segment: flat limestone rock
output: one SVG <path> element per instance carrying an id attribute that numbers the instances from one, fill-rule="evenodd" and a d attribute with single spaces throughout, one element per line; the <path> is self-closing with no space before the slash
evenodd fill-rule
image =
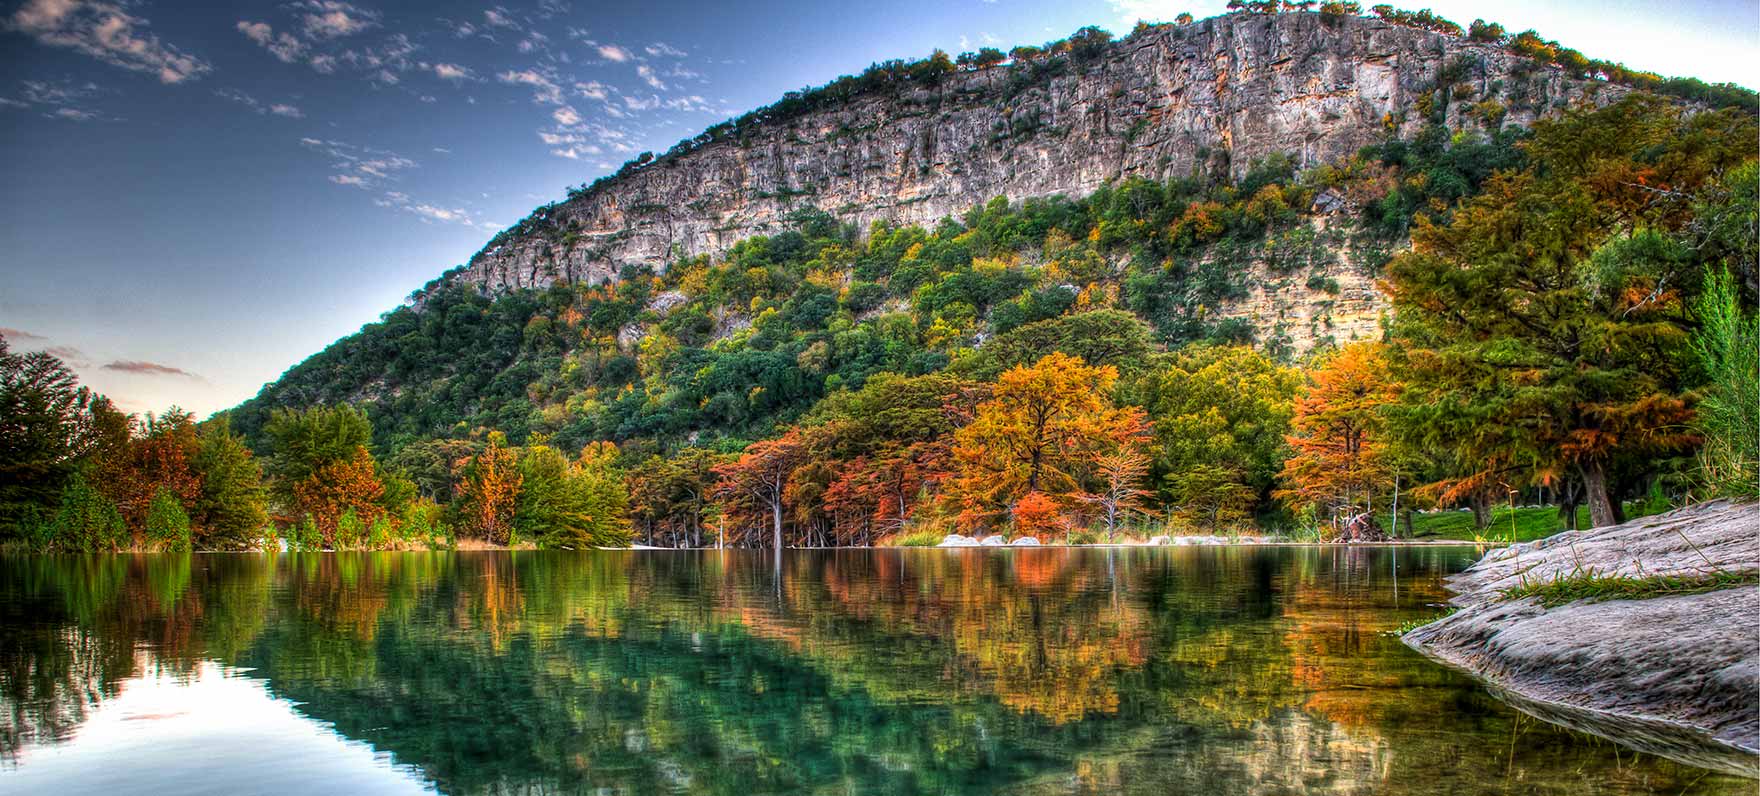
<path id="1" fill-rule="evenodd" d="M 1542 582 L 1587 569 L 1602 575 L 1684 575 L 1716 570 L 1732 572 L 1760 571 L 1760 504 L 1735 504 L 1718 501 L 1609 527 L 1567 533 L 1495 551 L 1450 580 L 1460 612 L 1405 634 L 1404 642 L 1427 655 L 1470 672 L 1513 696 L 1512 703 L 1536 715 L 1683 762 L 1748 776 L 1760 771 L 1760 587 L 1747 586 L 1699 594 L 1635 600 L 1583 601 L 1548 609 L 1532 598 L 1503 600 L 1500 593 L 1523 582 Z"/>

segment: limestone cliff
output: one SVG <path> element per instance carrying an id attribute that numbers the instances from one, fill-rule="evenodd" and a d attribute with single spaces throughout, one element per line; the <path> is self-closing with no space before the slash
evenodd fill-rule
<path id="1" fill-rule="evenodd" d="M 450 278 L 466 280 L 491 293 L 564 281 L 604 282 L 631 264 L 661 269 L 681 256 L 718 253 L 743 238 L 776 232 L 789 213 L 810 206 L 866 228 L 871 222 L 930 223 L 994 197 L 1083 196 L 1111 179 L 1183 177 L 1198 165 L 1240 174 L 1255 160 L 1283 152 L 1304 166 L 1334 161 L 1393 132 L 1411 134 L 1438 112 L 1457 127 L 1473 104 L 1495 99 L 1503 115 L 1493 124 L 1520 124 L 1585 96 L 1607 101 L 1625 89 L 1599 82 L 1572 80 L 1562 72 L 1489 46 L 1367 18 L 1296 14 L 1223 16 L 1183 26 L 1161 26 L 1111 43 L 1093 57 L 1056 56 L 1040 62 L 956 73 L 936 86 L 864 95 L 837 106 L 762 125 L 755 132 L 666 155 L 541 212 L 493 242 Z M 1219 310 L 1269 324 L 1268 313 L 1296 313 L 1295 326 L 1314 325 L 1316 301 L 1348 327 L 1372 327 L 1381 302 L 1370 279 L 1347 264 L 1337 276 L 1344 293 L 1310 296 L 1306 290 L 1260 286 L 1253 298 Z"/>

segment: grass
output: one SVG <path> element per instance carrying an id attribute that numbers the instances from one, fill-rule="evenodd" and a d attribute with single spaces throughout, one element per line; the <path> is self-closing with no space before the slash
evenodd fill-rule
<path id="1" fill-rule="evenodd" d="M 1542 606 L 1550 608 L 1582 600 L 1597 601 L 1650 598 L 1696 594 L 1749 585 L 1760 585 L 1760 572 L 1729 572 L 1719 571 L 1703 574 L 1646 576 L 1642 577 L 1598 575 L 1590 569 L 1564 575 L 1549 581 L 1523 584 L 1503 591 L 1501 595 L 1506 601 L 1535 596 Z"/>
<path id="2" fill-rule="evenodd" d="M 889 546 L 904 547 L 933 547 L 939 544 L 946 535 L 940 530 L 917 530 L 895 537 L 889 542 Z"/>
<path id="3" fill-rule="evenodd" d="M 1398 626 L 1391 631 L 1391 635 L 1402 636 L 1411 631 L 1452 615 L 1460 609 L 1450 606 L 1448 609 L 1432 616 L 1410 620 Z"/>
<path id="4" fill-rule="evenodd" d="M 1411 529 L 1401 528 L 1401 537 L 1471 541 L 1481 540 L 1497 543 L 1508 543 L 1512 527 L 1509 507 L 1493 508 L 1491 521 L 1486 529 L 1473 528 L 1473 514 L 1468 511 L 1441 511 L 1414 515 Z M 1522 507 L 1514 509 L 1515 542 L 1527 542 L 1547 537 L 1566 530 L 1556 507 Z M 1624 507 L 1628 520 L 1660 512 L 1650 510 L 1650 502 L 1627 502 Z M 1586 529 L 1590 525 L 1588 508 L 1579 507 L 1577 529 Z M 1665 505 L 1658 510 L 1667 510 Z"/>

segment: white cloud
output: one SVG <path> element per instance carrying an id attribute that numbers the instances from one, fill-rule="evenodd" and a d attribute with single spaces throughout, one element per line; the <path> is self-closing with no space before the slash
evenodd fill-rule
<path id="1" fill-rule="evenodd" d="M 517 29 L 517 25 L 506 8 L 497 6 L 484 11 L 485 23 L 492 27 L 497 27 Z"/>
<path id="2" fill-rule="evenodd" d="M 73 121 L 87 121 L 99 118 L 99 115 L 95 112 L 69 107 L 63 107 L 55 110 L 49 115 L 56 118 Z"/>
<path id="3" fill-rule="evenodd" d="M 607 100 L 609 95 L 609 87 L 597 81 L 590 81 L 583 83 L 576 83 L 574 88 L 583 97 L 601 101 Z"/>
<path id="4" fill-rule="evenodd" d="M 268 109 L 270 114 L 291 118 L 304 118 L 303 111 L 297 107 L 290 104 L 278 103 L 270 105 Z"/>
<path id="5" fill-rule="evenodd" d="M 654 42 L 643 49 L 650 57 L 664 57 L 681 58 L 685 57 L 687 53 L 663 42 Z"/>
<path id="6" fill-rule="evenodd" d="M 579 113 L 571 106 L 565 105 L 556 109 L 552 114 L 552 118 L 560 125 L 568 127 L 580 124 L 582 119 Z"/>
<path id="7" fill-rule="evenodd" d="M 333 183 L 362 187 L 369 187 L 394 178 L 397 173 L 415 168 L 419 165 L 414 161 L 390 151 L 358 146 L 334 140 L 322 140 L 306 137 L 299 140 L 302 145 L 328 157 L 331 162 L 331 168 L 337 172 L 329 178 Z"/>
<path id="8" fill-rule="evenodd" d="M 0 107 L 25 109 L 39 108 L 47 118 L 75 121 L 87 121 L 107 118 L 102 112 L 86 106 L 86 102 L 100 91 L 98 86 L 92 82 L 79 83 L 64 79 L 57 81 L 19 81 L 22 89 L 17 99 L 0 97 Z"/>
<path id="9" fill-rule="evenodd" d="M 240 20 L 235 27 L 248 38 L 267 50 L 279 60 L 285 63 L 295 63 L 306 53 L 307 46 L 288 33 L 276 34 L 268 23 L 244 21 Z"/>
<path id="10" fill-rule="evenodd" d="M 336 58 L 330 55 L 325 54 L 323 55 L 314 55 L 309 61 L 309 65 L 316 71 L 322 74 L 332 74 L 336 71 L 337 65 Z"/>
<path id="11" fill-rule="evenodd" d="M 455 82 L 473 79 L 475 74 L 468 67 L 451 63 L 436 63 L 427 66 L 435 76 L 441 79 Z"/>
<path id="12" fill-rule="evenodd" d="M 28 0 L 25 4 L 4 21 L 4 28 L 28 35 L 43 45 L 72 49 L 117 67 L 155 75 L 162 83 L 174 84 L 195 78 L 212 69 L 208 62 L 161 41 L 157 36 L 144 30 L 150 25 L 147 20 L 131 15 L 120 5 L 90 0 Z"/>
<path id="13" fill-rule="evenodd" d="M 533 102 L 559 105 L 563 103 L 560 87 L 549 78 L 533 70 L 523 70 L 521 71 L 507 71 L 496 76 L 501 83 L 517 85 L 527 85 L 534 89 Z"/>
<path id="14" fill-rule="evenodd" d="M 328 179 L 332 182 L 341 185 L 359 187 L 367 187 L 364 178 L 354 175 L 339 174 L 331 175 Z"/>
<path id="15" fill-rule="evenodd" d="M 607 60 L 620 63 L 629 61 L 632 56 L 629 51 L 616 45 L 606 44 L 596 46 L 597 53 L 603 58 Z"/>
<path id="16" fill-rule="evenodd" d="M 467 226 L 480 226 L 469 211 L 461 208 L 448 208 L 425 202 L 418 202 L 403 192 L 389 191 L 373 201 L 377 206 L 402 210 L 413 214 L 427 221 L 461 224 Z"/>
<path id="17" fill-rule="evenodd" d="M 332 39 L 354 35 L 376 26 L 379 16 L 378 12 L 366 10 L 338 0 L 307 0 L 296 6 L 308 12 L 302 16 L 303 28 L 308 37 L 315 39 Z"/>
<path id="18" fill-rule="evenodd" d="M 657 76 L 652 68 L 644 64 L 637 67 L 637 74 L 651 87 L 658 90 L 667 90 L 666 84 Z"/>

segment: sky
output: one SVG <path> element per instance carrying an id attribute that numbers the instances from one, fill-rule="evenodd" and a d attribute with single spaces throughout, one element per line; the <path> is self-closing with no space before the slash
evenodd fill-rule
<path id="1" fill-rule="evenodd" d="M 496 232 L 644 151 L 658 152 L 716 122 L 882 60 L 1054 40 L 1090 23 L 1124 34 L 1136 20 L 1166 21 L 1186 10 L 1201 18 L 1223 12 L 1223 3 L 1149 0 L 951 0 L 596 3 L 572 0 L 390 2 L 325 0 L 226 4 L 131 0 L 0 1 L 0 320 L 0 332 L 14 351 L 47 350 L 66 360 L 86 383 L 137 414 L 178 405 L 202 417 L 248 398 L 292 365 L 377 318 L 441 272 L 464 262 Z M 1760 4 L 1750 0 L 1664 4 L 1615 0 L 1544 3 L 1485 0 L 1425 3 L 1461 25 L 1481 16 L 1514 31 L 1530 28 L 1586 54 L 1669 75 L 1760 86 Z"/>

